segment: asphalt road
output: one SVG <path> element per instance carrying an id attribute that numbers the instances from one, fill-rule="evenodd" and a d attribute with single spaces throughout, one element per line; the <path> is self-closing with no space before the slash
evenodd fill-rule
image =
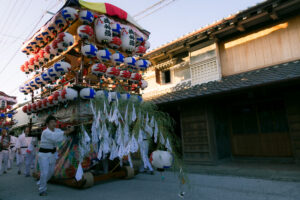
<path id="1" fill-rule="evenodd" d="M 179 182 L 176 176 L 171 172 L 165 172 L 163 180 L 159 172 L 154 175 L 141 174 L 130 180 L 116 180 L 98 184 L 88 189 L 80 190 L 58 185 L 48 184 L 48 196 L 44 197 L 39 196 L 35 180 L 32 177 L 26 178 L 22 175 L 17 175 L 16 169 L 12 169 L 6 174 L 0 175 L 0 200 L 34 200 L 38 199 L 61 200 L 131 200 L 171 200 L 182 199 L 177 195 L 180 191 Z M 184 199 L 197 200 L 287 200 L 300 200 L 300 182 L 275 181 L 267 180 L 225 176 L 190 174 L 189 176 L 190 188 L 184 187 L 185 194 Z"/>

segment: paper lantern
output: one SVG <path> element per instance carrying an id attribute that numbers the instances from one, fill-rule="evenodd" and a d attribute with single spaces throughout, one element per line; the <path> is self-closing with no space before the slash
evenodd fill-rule
<path id="1" fill-rule="evenodd" d="M 27 94 L 27 90 L 22 86 L 20 86 L 19 89 L 20 92 L 23 93 Z"/>
<path id="2" fill-rule="evenodd" d="M 58 30 L 58 28 L 54 25 L 56 24 L 52 23 L 47 27 L 47 31 L 49 32 L 48 40 L 50 40 L 57 36 Z"/>
<path id="3" fill-rule="evenodd" d="M 146 52 L 146 48 L 143 46 L 140 46 L 136 47 L 135 53 L 140 56 L 144 55 Z"/>
<path id="4" fill-rule="evenodd" d="M 121 28 L 123 28 L 120 26 L 122 25 L 116 22 L 115 22 L 111 24 L 111 28 L 112 30 L 113 36 L 120 36 L 121 32 Z"/>
<path id="5" fill-rule="evenodd" d="M 143 89 L 147 88 L 148 86 L 148 82 L 144 80 L 141 80 L 139 84 L 139 86 Z"/>
<path id="6" fill-rule="evenodd" d="M 28 69 L 29 62 L 27 60 L 24 64 L 24 70 L 26 74 L 29 74 L 29 67 Z"/>
<path id="7" fill-rule="evenodd" d="M 85 88 L 81 89 L 80 93 L 80 97 L 83 99 L 93 99 L 95 97 L 96 93 L 94 89 L 92 88 Z"/>
<path id="8" fill-rule="evenodd" d="M 54 106 L 53 97 L 53 95 L 50 96 L 46 99 L 48 99 L 47 103 L 47 107 L 51 107 Z"/>
<path id="9" fill-rule="evenodd" d="M 111 54 L 109 50 L 107 49 L 102 49 L 104 50 L 99 50 L 96 54 L 98 59 L 102 62 L 107 62 L 111 60 Z"/>
<path id="10" fill-rule="evenodd" d="M 42 100 L 39 100 L 37 103 L 37 110 L 42 110 L 42 102 L 43 104 Z"/>
<path id="11" fill-rule="evenodd" d="M 33 57 L 29 59 L 28 64 L 28 68 L 31 73 L 34 69 L 34 57 Z"/>
<path id="12" fill-rule="evenodd" d="M 27 110 L 27 114 L 31 114 L 32 112 L 32 105 L 30 104 L 28 104 Z"/>
<path id="13" fill-rule="evenodd" d="M 68 48 L 68 47 L 73 45 L 74 43 L 74 39 L 73 35 L 67 32 L 63 32 L 59 34 L 58 33 L 57 39 L 56 39 L 58 43 L 57 46 L 58 52 L 62 52 Z"/>
<path id="14" fill-rule="evenodd" d="M 105 15 L 101 15 L 100 17 L 95 20 L 95 26 L 94 24 L 95 30 L 96 38 L 98 42 L 103 43 L 110 43 L 112 40 L 112 32 L 110 24 L 110 20 Z"/>
<path id="15" fill-rule="evenodd" d="M 119 76 L 120 72 L 120 70 L 115 67 L 109 67 L 106 72 L 106 75 L 112 78 L 114 78 L 118 76 Z"/>
<path id="16" fill-rule="evenodd" d="M 144 71 L 151 65 L 151 62 L 147 60 L 143 59 L 141 59 L 136 62 L 136 66 L 139 70 Z"/>
<path id="17" fill-rule="evenodd" d="M 77 32 L 77 33 L 81 39 L 85 39 L 89 40 L 93 37 L 94 33 L 94 31 L 92 27 L 88 25 L 82 25 L 78 27 Z"/>
<path id="18" fill-rule="evenodd" d="M 67 21 L 61 16 L 60 15 L 56 16 L 56 17 L 54 21 L 55 25 L 57 28 L 58 32 L 62 32 L 67 26 L 68 25 Z"/>
<path id="19" fill-rule="evenodd" d="M 44 40 L 43 36 L 40 32 L 35 38 L 37 42 L 38 47 L 43 47 L 45 43 Z"/>
<path id="20" fill-rule="evenodd" d="M 135 67 L 136 63 L 136 59 L 133 57 L 126 57 L 124 60 L 125 65 L 131 67 Z"/>
<path id="21" fill-rule="evenodd" d="M 102 99 L 106 97 L 107 96 L 106 91 L 102 90 L 99 90 L 96 92 L 95 99 Z"/>
<path id="22" fill-rule="evenodd" d="M 112 40 L 109 44 L 109 45 L 111 48 L 116 50 L 119 49 L 122 43 L 122 42 L 121 38 L 120 38 L 116 36 L 115 35 L 112 39 Z"/>
<path id="23" fill-rule="evenodd" d="M 119 65 L 123 63 L 124 62 L 124 58 L 123 54 L 122 54 L 118 52 L 112 55 L 112 61 L 115 65 Z"/>
<path id="24" fill-rule="evenodd" d="M 91 69 L 92 73 L 98 76 L 101 76 L 106 73 L 107 69 L 106 65 L 105 65 L 101 63 L 97 63 L 93 65 L 92 65 Z"/>
<path id="25" fill-rule="evenodd" d="M 36 85 L 39 86 L 39 87 L 44 85 L 44 81 L 43 83 L 41 76 L 37 76 L 37 78 L 36 76 L 34 80 Z"/>
<path id="26" fill-rule="evenodd" d="M 0 101 L 0 107 L 1 109 L 5 109 L 7 105 L 7 104 L 6 100 L 2 99 L 1 101 L 0 99 L 1 103 Z"/>
<path id="27" fill-rule="evenodd" d="M 36 89 L 40 88 L 38 86 L 38 84 L 37 86 L 34 80 L 33 80 L 29 82 L 29 86 L 30 84 L 31 88 Z"/>
<path id="28" fill-rule="evenodd" d="M 55 63 L 53 67 L 54 67 L 54 70 L 58 73 L 62 75 L 70 71 L 71 69 L 71 65 L 67 62 L 61 61 L 56 63 Z"/>
<path id="29" fill-rule="evenodd" d="M 13 115 L 9 113 L 10 114 L 7 114 L 8 119 L 9 118 L 12 118 L 13 116 Z"/>
<path id="30" fill-rule="evenodd" d="M 122 70 L 119 75 L 119 77 L 122 79 L 126 79 L 124 80 L 129 79 L 130 79 L 131 76 L 131 72 L 127 70 Z"/>
<path id="31" fill-rule="evenodd" d="M 38 70 L 40 67 L 39 58 L 39 54 L 36 54 L 34 57 L 34 70 Z"/>
<path id="32" fill-rule="evenodd" d="M 55 105 L 59 103 L 59 99 L 60 93 L 57 91 L 53 93 L 53 102 Z"/>
<path id="33" fill-rule="evenodd" d="M 86 24 L 91 24 L 94 20 L 94 16 L 92 12 L 88 10 L 83 10 L 79 12 L 79 20 Z"/>
<path id="34" fill-rule="evenodd" d="M 4 113 L 2 113 L 1 112 L 0 117 L 5 118 L 6 117 Z"/>
<path id="35" fill-rule="evenodd" d="M 157 151 L 152 152 L 152 154 L 150 156 L 150 161 L 152 165 L 154 168 L 162 170 L 162 169 L 166 169 L 171 167 L 173 162 L 173 157 L 171 153 L 167 151 L 155 150 Z"/>
<path id="36" fill-rule="evenodd" d="M 44 57 L 45 53 L 45 51 L 44 50 L 40 50 L 38 54 L 39 55 L 38 60 L 40 65 L 42 65 L 46 62 Z"/>
<path id="37" fill-rule="evenodd" d="M 142 75 L 138 73 L 132 73 L 131 76 L 131 80 L 135 82 L 138 82 L 142 80 Z"/>
<path id="38" fill-rule="evenodd" d="M 129 100 L 131 96 L 130 93 L 123 93 L 125 94 L 121 94 L 121 99 L 124 100 Z"/>
<path id="39" fill-rule="evenodd" d="M 96 46 L 91 44 L 86 44 L 88 45 L 84 45 L 81 49 L 82 54 L 87 57 L 89 58 L 93 58 L 96 57 L 96 54 L 98 50 Z"/>
<path id="40" fill-rule="evenodd" d="M 20 70 L 23 72 L 25 72 L 25 66 L 23 65 L 21 65 Z"/>
<path id="41" fill-rule="evenodd" d="M 27 114 L 28 106 L 26 105 L 22 107 L 22 111 Z"/>
<path id="42" fill-rule="evenodd" d="M 32 92 L 33 90 L 33 89 L 28 82 L 27 85 L 26 83 L 24 88 L 28 91 L 26 92 Z"/>
<path id="43" fill-rule="evenodd" d="M 44 109 L 48 108 L 48 99 L 46 98 L 45 97 L 42 101 L 42 108 Z"/>
<path id="44" fill-rule="evenodd" d="M 47 71 L 47 73 L 49 77 L 51 80 L 52 81 L 56 80 L 58 78 L 59 74 L 55 71 L 54 67 L 50 67 Z"/>
<path id="45" fill-rule="evenodd" d="M 128 27 L 123 27 L 121 33 L 121 38 L 122 42 L 121 47 L 123 50 L 124 51 L 130 54 L 135 50 L 135 35 L 132 29 Z"/>
<path id="46" fill-rule="evenodd" d="M 58 91 L 59 93 L 58 101 L 61 102 L 66 102 L 67 100 L 65 96 L 66 94 L 66 89 L 65 89 Z"/>
<path id="47" fill-rule="evenodd" d="M 66 99 L 70 101 L 73 101 L 77 99 L 78 97 L 78 92 L 75 90 L 71 88 L 66 88 L 65 90 L 65 94 L 64 94 Z"/>
<path id="48" fill-rule="evenodd" d="M 48 73 L 46 72 L 48 71 L 45 71 L 41 74 L 41 78 L 44 83 L 51 83 L 52 81 Z"/>
<path id="49" fill-rule="evenodd" d="M 148 50 L 150 47 L 150 43 L 147 39 L 144 43 L 141 44 Z"/>
<path id="50" fill-rule="evenodd" d="M 120 95 L 120 94 L 116 92 L 110 92 L 109 91 L 108 96 L 110 96 L 112 101 L 114 101 L 121 96 Z"/>
<path id="51" fill-rule="evenodd" d="M 50 59 L 52 59 L 56 56 L 58 55 L 58 48 L 57 50 L 58 46 L 57 48 L 58 41 L 56 40 L 55 39 L 52 43 L 45 48 L 46 52 L 49 52 L 50 56 Z"/>
<path id="52" fill-rule="evenodd" d="M 37 105 L 38 104 L 35 103 L 31 104 L 31 109 L 34 114 L 37 110 Z"/>
<path id="53" fill-rule="evenodd" d="M 61 14 L 63 18 L 67 21 L 71 22 L 75 21 L 78 17 L 78 11 L 75 9 L 70 7 L 66 7 L 62 9 Z"/>

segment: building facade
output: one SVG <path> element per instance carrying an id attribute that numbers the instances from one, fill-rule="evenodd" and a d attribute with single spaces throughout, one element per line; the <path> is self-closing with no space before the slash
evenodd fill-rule
<path id="1" fill-rule="evenodd" d="M 143 91 L 144 99 L 157 103 L 161 109 L 166 111 L 177 121 L 174 133 L 181 137 L 183 159 L 188 163 L 215 163 L 224 159 L 254 158 L 285 159 L 295 162 L 300 162 L 300 28 L 300 0 L 269 0 L 184 36 L 176 40 L 149 52 L 145 57 L 151 60 L 153 65 L 145 74 L 145 78 L 151 86 Z"/>

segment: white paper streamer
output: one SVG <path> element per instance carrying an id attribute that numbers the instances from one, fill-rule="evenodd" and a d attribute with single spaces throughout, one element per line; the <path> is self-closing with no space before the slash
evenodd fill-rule
<path id="1" fill-rule="evenodd" d="M 150 122 L 150 125 L 153 129 L 155 125 L 155 120 L 153 115 Z"/>
<path id="2" fill-rule="evenodd" d="M 136 119 L 136 113 L 134 105 L 133 106 L 132 115 L 131 120 L 133 123 Z"/>
<path id="3" fill-rule="evenodd" d="M 164 145 L 165 144 L 165 140 L 162 133 L 160 131 L 160 138 L 159 139 L 160 143 Z"/>
<path id="4" fill-rule="evenodd" d="M 78 166 L 78 168 L 76 172 L 75 179 L 78 181 L 82 179 L 83 175 L 83 171 L 81 163 L 81 161 Z"/>
<path id="5" fill-rule="evenodd" d="M 167 148 L 169 152 L 172 152 L 172 148 L 170 144 L 169 139 L 167 138 L 165 147 Z"/>
<path id="6" fill-rule="evenodd" d="M 155 120 L 155 124 L 154 135 L 154 142 L 157 143 L 158 131 L 158 126 L 156 121 Z"/>

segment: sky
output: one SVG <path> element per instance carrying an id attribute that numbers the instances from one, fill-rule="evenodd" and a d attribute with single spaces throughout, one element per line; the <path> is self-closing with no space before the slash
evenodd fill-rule
<path id="1" fill-rule="evenodd" d="M 20 66 L 28 59 L 26 55 L 22 53 L 20 49 L 24 41 L 31 36 L 53 16 L 49 14 L 44 14 L 47 10 L 55 13 L 64 5 L 64 0 L 0 0 L 0 90 L 12 96 L 17 96 L 19 103 L 26 101 L 24 95 L 20 93 L 18 89 L 21 84 L 26 81 L 29 77 L 20 71 Z M 136 17 L 138 23 L 145 29 L 151 32 L 149 40 L 151 45 L 150 49 L 154 49 L 162 45 L 214 22 L 222 19 L 254 5 L 255 5 L 263 0 L 174 0 L 173 2 L 151 14 L 143 18 Z M 110 3 L 121 8 L 133 16 L 161 0 L 109 0 L 105 1 L 93 0 L 85 0 L 92 2 L 103 2 Z M 29 100 L 29 96 L 26 99 Z"/>

